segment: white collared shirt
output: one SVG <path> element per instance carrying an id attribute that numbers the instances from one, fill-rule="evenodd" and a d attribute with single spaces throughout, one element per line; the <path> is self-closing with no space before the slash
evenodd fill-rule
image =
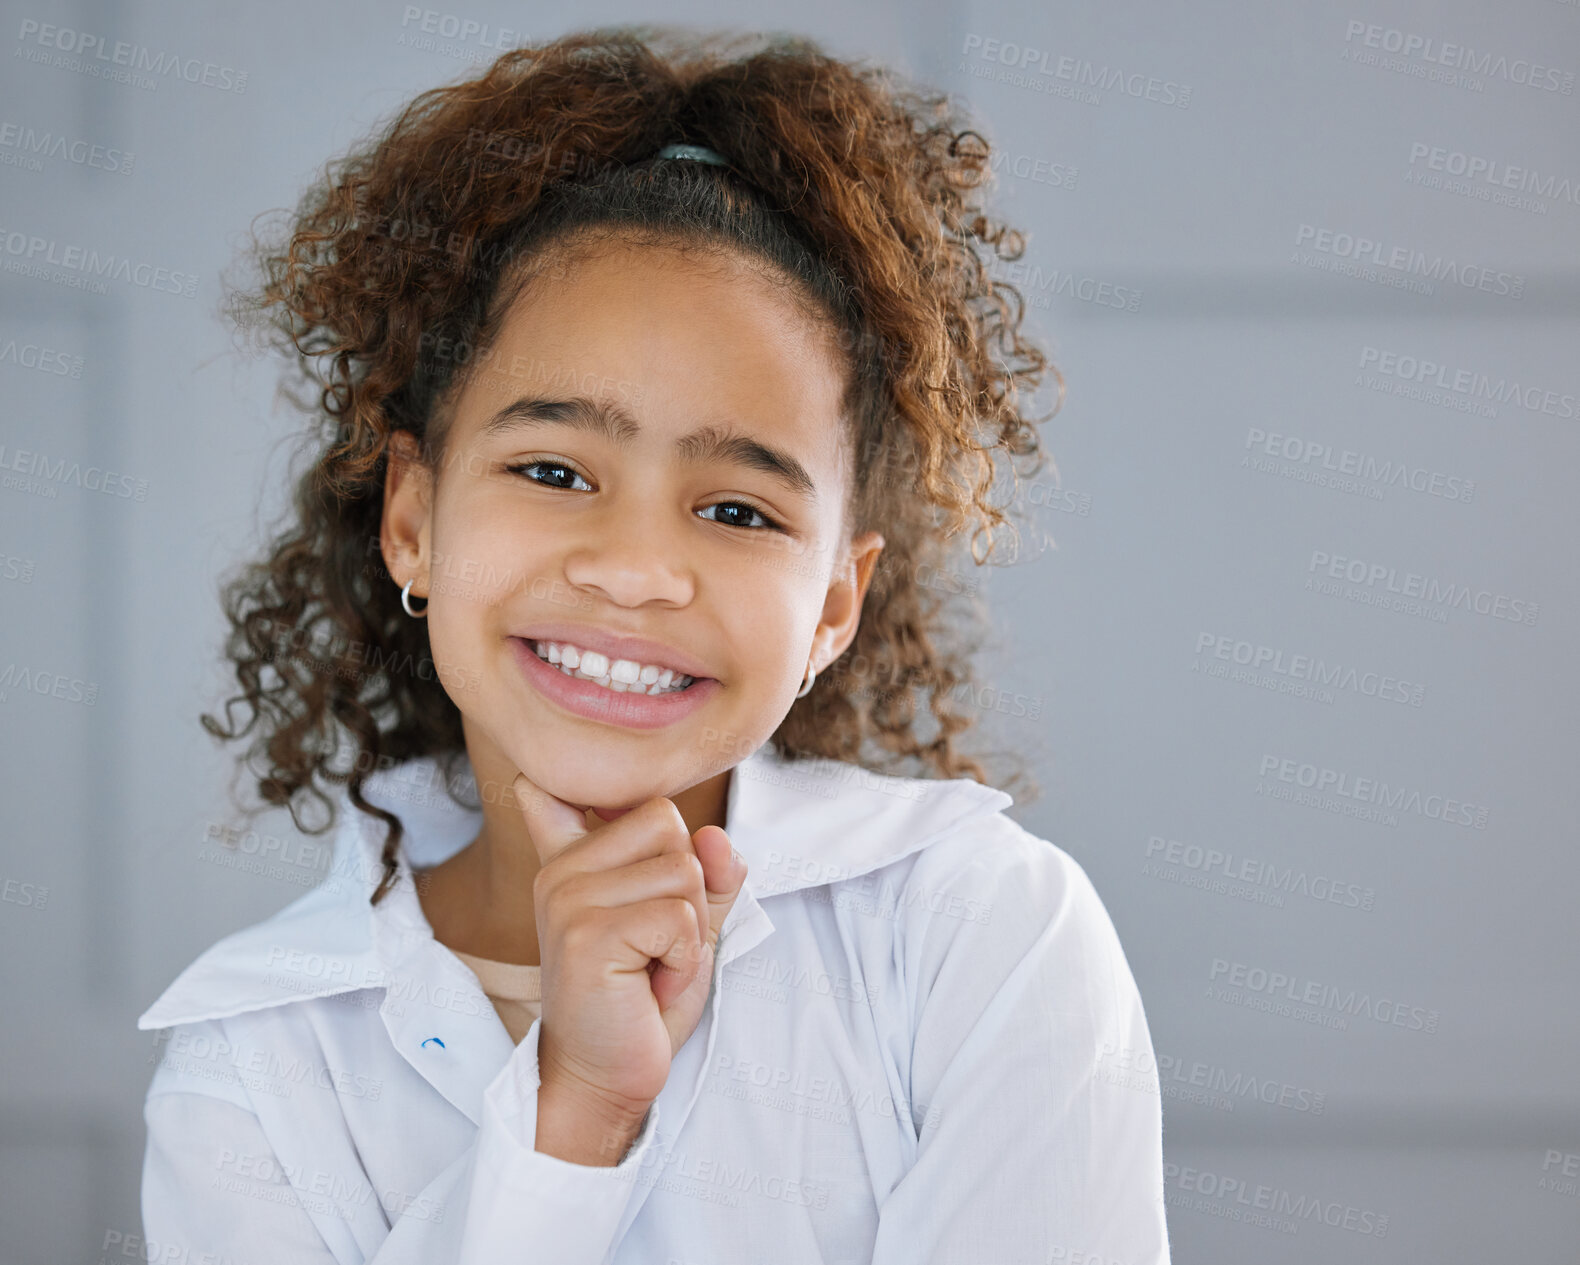
<path id="1" fill-rule="evenodd" d="M 831 1262 L 883 1265 L 1166 1265 L 1169 1259 L 1162 1186 L 1161 1110 L 1144 1007 L 1110 918 L 1080 865 L 1003 814 L 1011 796 L 973 781 L 894 778 L 829 760 L 787 762 L 764 745 L 733 769 L 724 827 L 750 871 L 720 934 L 709 1001 L 630 1150 L 616 1167 L 583 1166 L 535 1151 L 540 1018 L 515 1046 L 472 972 L 431 934 L 411 873 L 438 863 L 476 837 L 482 814 L 451 802 L 432 757 L 374 773 L 363 794 L 403 820 L 399 883 L 372 907 L 385 825 L 341 799 L 330 875 L 290 906 L 201 953 L 138 1022 L 158 1030 L 158 1065 L 148 1091 L 142 1201 L 145 1258 L 191 1265 L 505 1265 L 718 1265 Z"/>

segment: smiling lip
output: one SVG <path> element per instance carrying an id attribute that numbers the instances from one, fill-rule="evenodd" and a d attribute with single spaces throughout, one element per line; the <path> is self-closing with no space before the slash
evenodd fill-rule
<path id="1" fill-rule="evenodd" d="M 617 692 L 588 680 L 571 677 L 538 656 L 529 640 L 517 635 L 508 638 L 511 651 L 526 678 L 543 696 L 563 710 L 580 717 L 633 729 L 658 729 L 674 724 L 692 714 L 710 700 L 722 686 L 715 678 L 699 677 L 687 689 L 656 695 Z"/>
<path id="2" fill-rule="evenodd" d="M 527 642 L 540 644 L 546 642 L 568 643 L 582 650 L 592 650 L 606 655 L 611 661 L 622 659 L 669 668 L 698 680 L 711 679 L 705 664 L 681 649 L 658 642 L 573 624 L 538 624 L 527 630 L 518 631 L 514 636 Z"/>

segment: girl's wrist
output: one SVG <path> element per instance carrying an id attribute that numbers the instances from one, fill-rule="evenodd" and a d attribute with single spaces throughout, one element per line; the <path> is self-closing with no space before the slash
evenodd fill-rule
<path id="1" fill-rule="evenodd" d="M 637 1110 L 633 1107 L 615 1104 L 596 1096 L 579 1091 L 564 1081 L 550 1081 L 539 1085 L 535 1150 L 575 1164 L 596 1167 L 614 1167 L 621 1163 L 646 1124 L 651 1103 Z"/>

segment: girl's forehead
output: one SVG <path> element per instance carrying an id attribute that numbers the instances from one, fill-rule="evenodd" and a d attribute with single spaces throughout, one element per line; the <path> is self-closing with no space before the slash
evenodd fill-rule
<path id="1" fill-rule="evenodd" d="M 746 306 L 776 310 L 787 318 L 793 314 L 810 333 L 834 323 L 803 292 L 799 283 L 743 250 L 726 246 L 636 241 L 621 237 L 599 242 L 549 246 L 545 253 L 522 266 L 523 283 L 510 308 L 512 316 L 531 306 L 581 306 L 617 293 L 632 298 L 666 298 L 695 296 L 695 301 L 720 310 Z"/>
<path id="2" fill-rule="evenodd" d="M 836 319 L 806 289 L 804 283 L 746 249 L 722 240 L 690 240 L 670 234 L 640 236 L 624 230 L 595 235 L 585 232 L 542 244 L 501 287 L 509 305 L 498 324 L 522 323 L 520 317 L 532 313 L 562 322 L 569 311 L 613 319 L 662 306 L 675 315 L 694 319 L 715 314 L 719 323 L 732 327 L 743 319 L 779 326 L 785 335 L 833 352 L 843 344 Z"/>
<path id="3" fill-rule="evenodd" d="M 773 416 L 839 415 L 848 369 L 828 328 L 808 321 L 797 305 L 786 300 L 780 290 L 746 275 L 728 276 L 669 268 L 652 273 L 620 256 L 606 256 L 576 270 L 544 277 L 509 306 L 473 384 L 471 403 L 503 407 L 513 394 L 573 383 L 637 403 L 711 400 L 720 411 L 743 408 Z"/>

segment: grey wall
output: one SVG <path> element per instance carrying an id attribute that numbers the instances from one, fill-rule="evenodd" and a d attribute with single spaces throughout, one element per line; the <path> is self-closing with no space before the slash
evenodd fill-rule
<path id="1" fill-rule="evenodd" d="M 1107 1071 L 1163 1096 L 1171 1233 L 1178 1262 L 1574 1260 L 1580 1236 L 1576 954 L 1576 459 L 1579 455 L 1580 5 L 1552 0 L 1513 3 L 865 5 L 813 1 L 793 11 L 712 3 L 667 5 L 670 20 L 794 28 L 964 95 L 1003 154 L 998 209 L 1031 233 L 1026 258 L 1001 274 L 1021 287 L 1069 385 L 1022 558 L 985 575 L 1003 634 L 988 657 L 987 734 L 1032 763 L 1045 791 L 1012 811 L 1085 865 L 1114 918 L 1145 998 L 1162 1074 L 1114 1052 Z M 307 177 L 401 102 L 490 55 L 479 42 L 425 48 L 400 3 L 316 5 L 5 4 L 0 29 L 0 422 L 7 460 L 109 471 L 108 489 L 8 470 L 0 495 L 0 703 L 6 791 L 0 845 L 0 1259 L 22 1263 L 127 1259 L 118 1236 L 137 1234 L 142 1102 L 154 1049 L 134 1018 L 211 941 L 288 903 L 303 887 L 215 863 L 205 833 L 230 820 L 230 763 L 195 723 L 224 696 L 215 577 L 255 546 L 282 501 L 294 414 L 272 403 L 273 368 L 236 354 L 216 310 L 220 278 L 254 213 L 291 204 Z M 149 89 L 58 64 L 31 21 L 247 73 L 244 91 L 164 78 Z M 537 36 L 651 13 L 649 6 L 473 3 L 455 15 Z M 21 271 L 33 236 L 167 271 L 83 289 Z M 86 145 L 34 160 L 17 141 L 28 129 Z M 1244 1212 L 1268 1200 L 1328 1213 L 1259 1225 Z"/>

